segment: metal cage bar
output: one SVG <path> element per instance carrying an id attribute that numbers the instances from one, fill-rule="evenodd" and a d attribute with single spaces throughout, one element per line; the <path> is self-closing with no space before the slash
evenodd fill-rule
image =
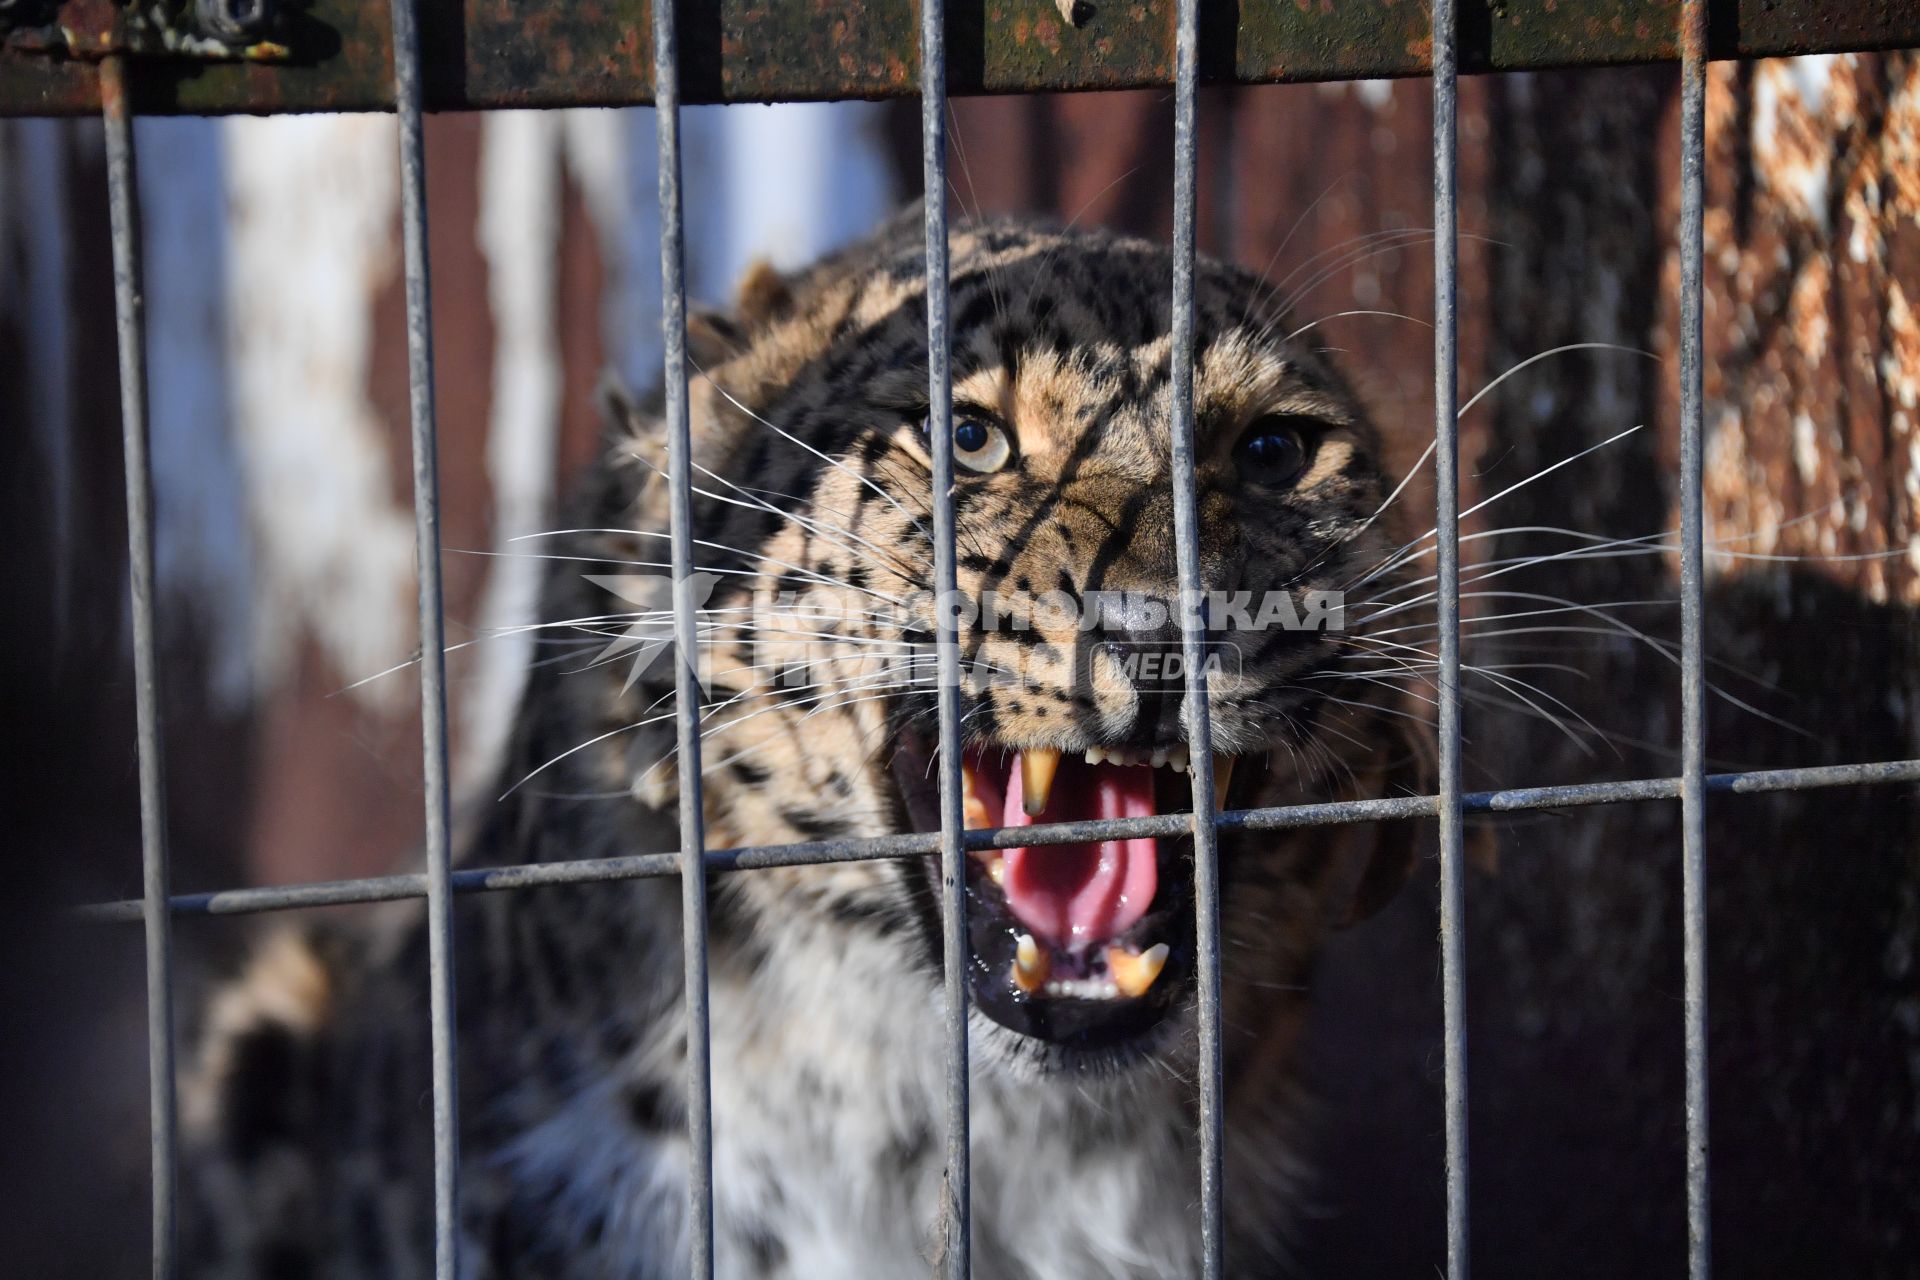
<path id="1" fill-rule="evenodd" d="M 1197 1056 L 1202 1274 L 1208 1280 L 1220 1280 L 1224 1267 L 1223 1151 L 1224 1109 L 1220 1022 L 1220 955 L 1218 859 L 1214 759 L 1206 681 L 1204 610 L 1202 604 L 1195 450 L 1194 391 L 1199 0 L 1180 0 L 1176 29 L 1171 329 L 1171 469 L 1183 664 L 1185 669 L 1184 714 L 1190 757 L 1195 894 L 1195 963 L 1197 990 Z"/>
<path id="2" fill-rule="evenodd" d="M 675 708 L 682 901 L 683 972 L 687 1050 L 688 1180 L 687 1197 L 688 1275 L 702 1280 L 713 1275 L 711 1056 L 708 971 L 708 939 L 699 675 L 692 522 L 691 445 L 686 362 L 685 234 L 681 188 L 680 91 L 675 5 L 653 4 L 664 364 L 664 408 L 669 450 L 671 584 L 676 660 Z"/>
<path id="3" fill-rule="evenodd" d="M 1443 1084 L 1445 1147 L 1447 1280 L 1466 1280 L 1469 1275 L 1469 1171 L 1466 1067 L 1463 848 L 1460 672 L 1457 338 L 1457 28 L 1455 0 L 1432 0 L 1433 77 L 1434 306 L 1435 520 L 1437 560 L 1436 608 L 1440 665 L 1437 709 L 1439 824 L 1439 937 L 1443 1015 Z"/>
<path id="4" fill-rule="evenodd" d="M 947 79 L 944 0 L 923 0 L 920 39 L 928 379 L 934 569 L 940 828 L 938 838 L 947 1073 L 945 1105 L 946 1145 L 945 1185 L 936 1230 L 945 1274 L 952 1280 L 966 1280 L 970 1273 L 970 1143 L 965 832 L 960 726 L 956 551 L 952 441 L 950 297 L 946 152 Z"/>
<path id="5" fill-rule="evenodd" d="M 154 521 L 145 348 L 145 309 L 135 147 L 125 58 L 116 56 L 104 60 L 99 77 L 104 123 L 123 432 L 142 851 L 143 896 L 139 917 L 144 920 L 149 1074 L 152 1275 L 171 1279 L 178 1271 L 176 1233 L 177 1125 L 168 858 L 164 764 L 157 685 L 157 655 L 154 601 Z"/>
<path id="6" fill-rule="evenodd" d="M 416 873 L 178 895 L 168 900 L 173 914 L 193 917 L 247 915 L 286 910 L 401 900 L 425 896 L 425 877 Z M 456 893 L 499 892 L 568 884 L 607 883 L 680 874 L 680 855 L 670 852 L 599 859 L 455 869 L 451 882 Z M 705 851 L 709 874 L 839 862 L 919 857 L 938 852 L 938 833 L 910 833 L 890 836 Z M 1486 815 L 1669 800 L 1679 797 L 1681 779 L 1669 777 L 1472 792 L 1462 795 L 1462 814 Z M 1441 798 L 1428 795 L 1222 811 L 1214 819 L 1224 829 L 1262 831 L 1437 817 Z M 1706 792 L 1717 794 L 1762 794 L 1783 791 L 1920 783 L 1920 759 L 1717 774 L 1705 778 Z M 1186 834 L 1191 829 L 1190 814 L 1180 814 L 965 831 L 963 845 L 972 850 Z M 143 901 L 125 900 L 78 907 L 77 915 L 93 923 L 135 923 L 143 919 Z"/>
<path id="7" fill-rule="evenodd" d="M 425 892 L 428 923 L 434 1173 L 434 1251 L 436 1280 L 456 1280 L 459 1275 L 459 1145 L 448 764 L 443 591 L 440 559 L 437 433 L 433 378 L 434 363 L 419 41 L 415 0 L 392 0 L 395 90 L 398 120 L 416 551 L 425 822 Z"/>
<path id="8" fill-rule="evenodd" d="M 1706 0 L 1683 0 L 1681 11 L 1681 170 L 1682 204 L 1678 233 L 1681 263 L 1679 356 L 1680 374 L 1681 731 L 1682 891 L 1684 998 L 1686 1177 L 1690 1280 L 1707 1280 L 1710 1269 L 1710 1232 L 1706 1018 L 1705 823 L 1705 668 L 1703 626 L 1703 427 L 1702 378 Z"/>
<path id="9" fill-rule="evenodd" d="M 180 894 L 166 901 L 174 915 L 246 915 L 419 898 L 427 893 L 425 875 L 373 875 L 364 879 Z M 680 854 L 631 854 L 626 857 L 454 869 L 453 892 L 505 892 L 559 885 L 597 885 L 680 873 Z M 707 849 L 707 873 L 926 856 L 940 851 L 938 833 L 910 833 L 846 841 L 819 841 Z M 1504 791 L 1472 791 L 1460 797 L 1462 814 L 1513 814 L 1674 799 L 1681 791 L 1679 777 L 1642 777 L 1616 783 L 1573 783 L 1559 787 L 1510 787 Z M 1230 831 L 1287 831 L 1368 821 L 1428 818 L 1440 815 L 1440 796 L 1392 796 L 1378 800 L 1346 800 L 1219 812 L 1212 819 Z M 1709 794 L 1751 794 L 1920 783 L 1920 760 L 1885 760 L 1876 764 L 1828 764 L 1800 770 L 1760 770 L 1706 775 Z M 1187 814 L 1163 814 L 1157 818 L 1118 818 L 967 831 L 966 848 L 1005 848 L 1181 835 L 1191 829 Z M 91 923 L 139 923 L 145 903 L 134 899 L 77 907 L 78 916 Z"/>

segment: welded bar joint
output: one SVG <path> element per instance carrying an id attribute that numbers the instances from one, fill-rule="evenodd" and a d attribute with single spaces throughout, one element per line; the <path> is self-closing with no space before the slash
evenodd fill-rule
<path id="1" fill-rule="evenodd" d="M 951 1280 L 967 1280 L 971 1272 L 970 1208 L 971 1204 L 968 1014 L 964 823 L 959 699 L 961 674 L 957 629 L 957 588 L 952 437 L 950 297 L 945 126 L 947 91 L 944 0 L 923 0 L 920 39 L 929 414 L 934 565 L 940 827 L 939 848 L 947 1082 L 945 1103 L 946 1157 L 944 1192 L 937 1229 L 944 1271 Z"/>
<path id="2" fill-rule="evenodd" d="M 674 4 L 653 4 L 662 283 L 665 413 L 669 447 L 670 529 L 676 673 L 675 707 L 681 856 L 683 975 L 687 1046 L 686 1077 L 689 1152 L 687 1197 L 688 1275 L 703 1280 L 713 1275 L 713 1176 L 707 907 L 697 627 L 692 534 L 691 440 L 686 369 L 685 235 L 681 177 L 679 56 Z"/>
<path id="3" fill-rule="evenodd" d="M 1682 0 L 1680 284 L 1680 482 L 1682 918 L 1683 926 L 1686 1176 L 1690 1280 L 1708 1280 L 1711 1256 L 1709 1182 L 1706 987 L 1705 824 L 1705 672 L 1703 622 L 1703 387 L 1702 378 L 1706 0 Z"/>
<path id="4" fill-rule="evenodd" d="M 153 1277 L 170 1280 L 178 1271 L 176 1240 L 177 1116 L 171 972 L 171 923 L 163 752 L 157 686 L 157 654 L 154 600 L 154 522 L 145 349 L 145 315 L 135 146 L 125 58 L 112 55 L 100 65 L 100 89 L 104 118 L 123 431 L 142 849 L 142 917 L 145 929 L 151 1180 L 151 1265 Z"/>
<path id="5" fill-rule="evenodd" d="M 1435 432 L 1437 613 L 1440 671 L 1437 712 L 1440 882 L 1439 933 L 1443 1014 L 1443 1086 L 1446 1164 L 1447 1280 L 1467 1280 L 1470 1270 L 1468 1229 L 1469 1165 L 1467 1124 L 1464 944 L 1463 825 L 1460 766 L 1461 738 L 1458 505 L 1457 368 L 1457 24 L 1454 0 L 1435 0 L 1432 7 L 1435 308 Z"/>
<path id="6" fill-rule="evenodd" d="M 424 886 L 428 924 L 434 1174 L 434 1263 L 437 1280 L 457 1280 L 460 1274 L 458 1098 L 452 924 L 450 813 L 443 595 L 440 556 L 436 414 L 420 58 L 416 0 L 391 0 L 395 85 L 399 135 L 418 601 L 425 834 Z"/>

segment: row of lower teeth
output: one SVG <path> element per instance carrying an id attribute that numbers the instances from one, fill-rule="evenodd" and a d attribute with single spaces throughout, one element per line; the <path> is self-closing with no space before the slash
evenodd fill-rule
<path id="1" fill-rule="evenodd" d="M 1163 970 L 1170 953 L 1167 943 L 1158 943 L 1137 954 L 1117 946 L 1108 948 L 1106 955 L 1109 974 L 1108 978 L 1052 979 L 1050 953 L 1029 934 L 1021 934 L 1017 941 L 1011 979 L 1017 988 L 1030 995 L 1040 991 L 1049 996 L 1068 996 L 1086 999 L 1113 999 L 1123 994 L 1131 998 L 1142 996 L 1151 988 Z"/>

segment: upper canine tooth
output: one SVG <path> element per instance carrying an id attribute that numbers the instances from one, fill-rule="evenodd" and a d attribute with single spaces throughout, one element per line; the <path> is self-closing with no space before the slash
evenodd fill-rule
<path id="1" fill-rule="evenodd" d="M 1061 755 L 1060 750 L 1053 748 L 1029 748 L 1020 752 L 1023 792 L 1023 807 L 1027 815 L 1037 817 L 1045 811 Z"/>
<path id="2" fill-rule="evenodd" d="M 1100 763 L 1103 755 L 1100 749 L 1096 747 L 1088 747 L 1084 753 L 1084 762 L 1090 765 Z"/>
<path id="3" fill-rule="evenodd" d="M 1129 997 L 1139 997 L 1150 989 L 1164 968 L 1169 954 L 1169 946 L 1159 942 L 1137 956 L 1117 947 L 1109 948 L 1107 953 L 1108 969 L 1114 984 L 1121 993 Z"/>
<path id="4" fill-rule="evenodd" d="M 1228 789 L 1230 784 L 1236 757 L 1232 756 L 1220 756 L 1215 759 L 1214 786 L 1214 805 L 1216 812 L 1223 810 L 1226 805 Z"/>
<path id="5" fill-rule="evenodd" d="M 1046 985 L 1050 969 L 1050 961 L 1048 953 L 1037 945 L 1031 934 L 1023 934 L 1018 938 L 1012 974 L 1013 982 L 1029 996 Z"/>

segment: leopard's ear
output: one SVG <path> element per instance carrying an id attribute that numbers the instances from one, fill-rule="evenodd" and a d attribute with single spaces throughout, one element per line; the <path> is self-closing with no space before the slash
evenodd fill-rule
<path id="1" fill-rule="evenodd" d="M 740 323 L 749 331 L 765 327 L 789 316 L 793 312 L 795 300 L 791 282 L 765 258 L 753 260 L 744 273 L 735 291 L 735 311 Z"/>
<path id="2" fill-rule="evenodd" d="M 765 259 L 756 259 L 746 268 L 737 287 L 732 310 L 702 307 L 689 310 L 686 324 L 688 356 L 696 371 L 708 372 L 749 351 L 755 335 L 792 314 L 795 302 L 791 282 Z"/>

